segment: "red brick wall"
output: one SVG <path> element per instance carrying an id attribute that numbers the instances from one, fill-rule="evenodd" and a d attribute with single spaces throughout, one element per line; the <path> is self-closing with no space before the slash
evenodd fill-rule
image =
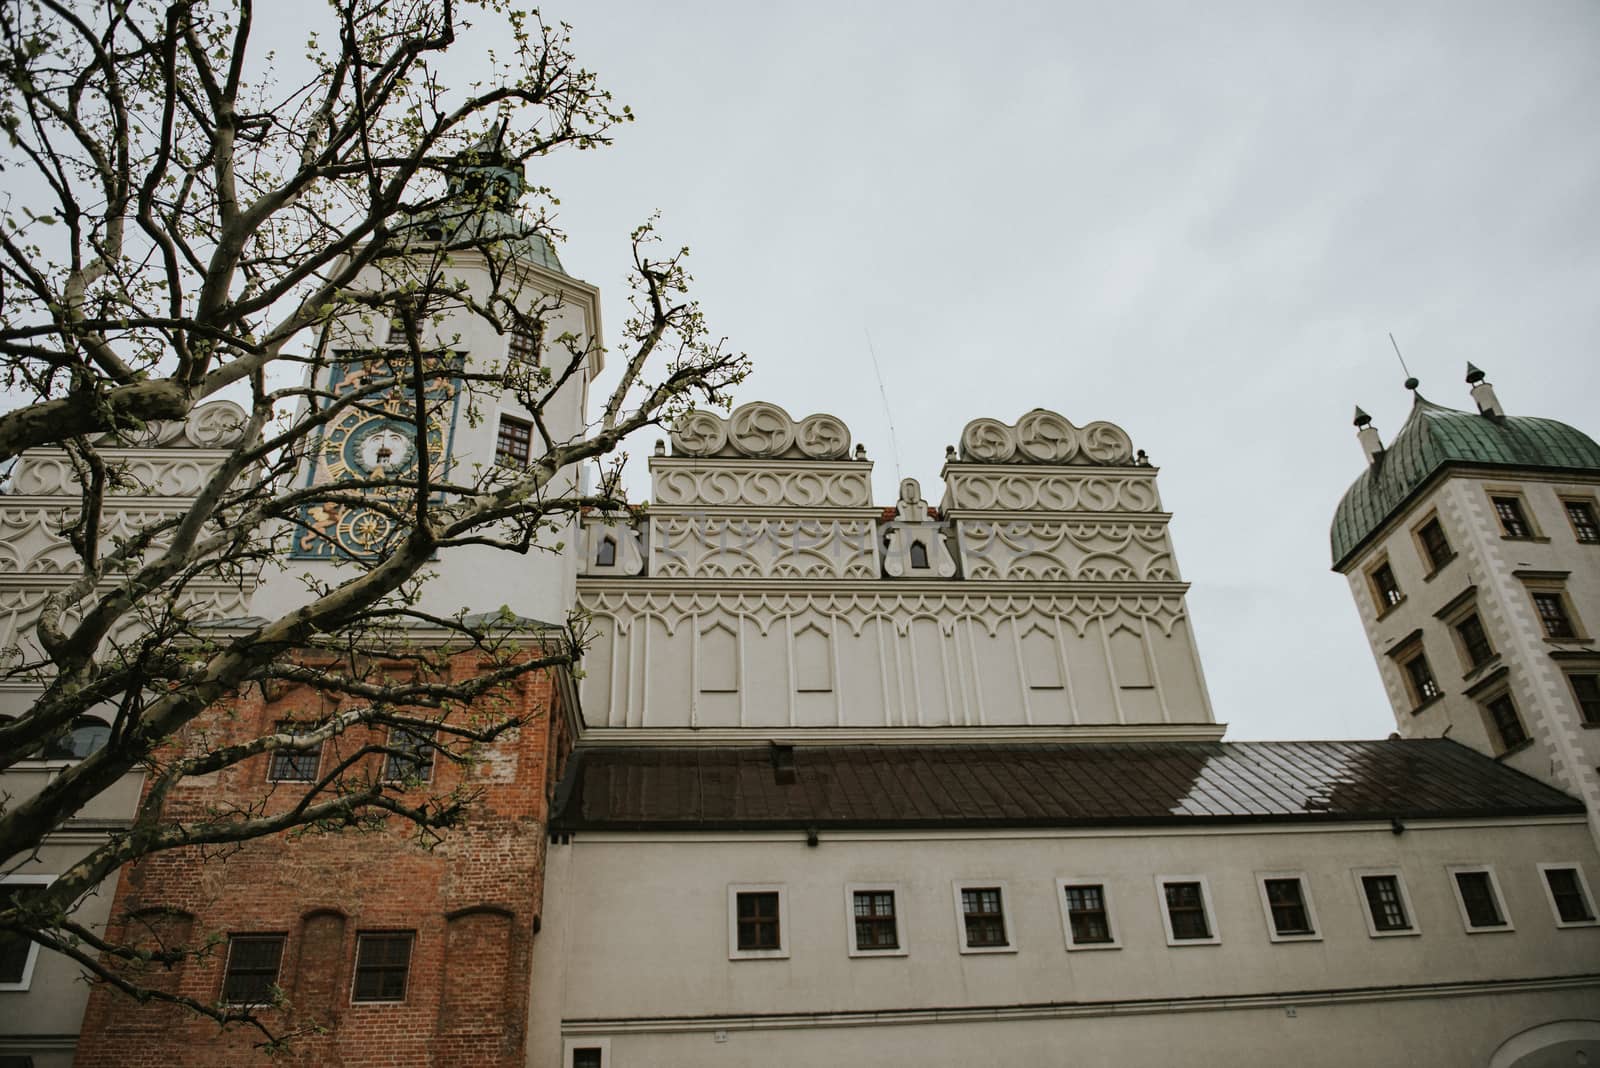
<path id="1" fill-rule="evenodd" d="M 302 1065 L 522 1065 L 535 921 L 541 910 L 548 802 L 571 742 L 552 675 L 528 675 L 502 698 L 525 718 L 525 726 L 504 735 L 467 769 L 437 757 L 429 793 L 445 793 L 459 784 L 482 791 L 463 826 L 429 849 L 416 844 L 412 825 L 397 820 L 378 830 L 277 835 L 223 851 L 173 850 L 130 866 L 122 873 L 112 911 L 111 937 L 137 939 L 154 914 L 165 929 L 218 939 L 212 951 L 167 975 L 146 977 L 208 1003 L 220 999 L 228 933 L 283 933 L 286 937 L 279 977 L 290 1007 L 262 1012 L 275 1029 L 302 1032 L 279 1063 Z M 106 986 L 92 991 L 75 1062 L 82 1066 L 265 1064 L 260 1033 L 248 1026 L 227 1029 L 170 1007 L 139 1004 Z M 357 1004 L 351 998 L 358 931 L 415 931 L 406 996 L 399 1004 Z M 267 757 L 251 759 L 173 795 L 168 812 L 228 803 L 280 809 L 296 802 L 304 787 L 267 781 Z M 257 692 L 207 716 L 208 741 L 263 732 L 295 714 L 314 718 L 323 698 L 301 689 L 266 700 Z M 452 662 L 453 673 L 474 670 L 476 657 L 462 654 Z M 340 743 L 348 753 L 358 738 Z"/>

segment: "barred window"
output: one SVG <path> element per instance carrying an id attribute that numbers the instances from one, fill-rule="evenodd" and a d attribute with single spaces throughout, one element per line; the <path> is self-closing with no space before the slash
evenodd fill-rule
<path id="1" fill-rule="evenodd" d="M 435 749 L 432 732 L 419 732 L 404 728 L 394 728 L 389 731 L 388 748 L 392 751 L 387 754 L 385 764 L 385 779 L 391 781 L 417 780 L 424 782 L 430 781 L 434 763 Z"/>
<path id="2" fill-rule="evenodd" d="M 310 782 L 315 780 L 320 767 L 322 744 L 320 740 L 315 746 L 304 749 L 279 748 L 272 751 L 269 762 L 268 777 L 269 781 Z M 275 733 L 293 733 L 307 725 L 284 721 L 275 725 Z"/>

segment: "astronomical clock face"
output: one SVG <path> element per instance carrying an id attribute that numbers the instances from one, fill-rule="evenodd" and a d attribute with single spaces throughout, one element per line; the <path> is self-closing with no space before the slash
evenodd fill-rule
<path id="1" fill-rule="evenodd" d="M 319 443 L 309 485 L 371 482 L 357 490 L 363 496 L 406 512 L 419 457 L 412 391 L 398 387 L 359 409 L 352 408 L 327 426 Z M 384 556 L 402 529 L 384 509 L 363 507 L 344 501 L 322 501 L 305 505 L 291 555 L 300 558 L 329 558 L 341 555 L 367 558 Z M 428 453 L 435 472 L 447 470 L 456 397 L 453 387 L 442 381 L 426 396 Z M 388 375 L 381 362 L 370 368 L 366 360 L 382 360 L 373 354 L 363 359 L 354 357 L 334 363 L 329 380 L 336 395 L 365 385 L 369 370 Z M 398 480 L 398 485 L 382 485 L 388 480 Z"/>

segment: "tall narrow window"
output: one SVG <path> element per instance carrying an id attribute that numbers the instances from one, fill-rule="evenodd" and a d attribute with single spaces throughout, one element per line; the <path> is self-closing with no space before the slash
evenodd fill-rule
<path id="1" fill-rule="evenodd" d="M 1490 871 L 1486 869 L 1460 869 L 1452 872 L 1467 929 L 1471 931 L 1486 929 L 1507 929 L 1511 926 L 1505 918 L 1499 902 L 1499 895 Z"/>
<path id="2" fill-rule="evenodd" d="M 391 751 L 386 756 L 385 779 L 392 781 L 429 781 L 433 770 L 435 750 L 431 733 L 418 732 L 403 728 L 392 728 L 389 734 L 388 746 Z"/>
<path id="3" fill-rule="evenodd" d="M 966 949 L 1006 947 L 1009 943 L 1004 913 L 1003 892 L 1000 887 L 961 887 L 960 897 Z"/>
<path id="4" fill-rule="evenodd" d="M 1600 675 L 1590 673 L 1568 675 L 1569 683 L 1577 700 L 1582 721 L 1589 725 L 1600 726 Z"/>
<path id="5" fill-rule="evenodd" d="M 1199 883 L 1165 883 L 1162 887 L 1162 893 L 1166 900 L 1166 924 L 1174 942 L 1205 942 L 1211 938 L 1211 921 L 1205 915 L 1205 893 Z"/>
<path id="6" fill-rule="evenodd" d="M 1477 668 L 1490 661 L 1495 655 L 1478 615 L 1474 613 L 1462 618 L 1455 626 L 1456 631 L 1466 652 L 1470 667 Z"/>
<path id="7" fill-rule="evenodd" d="M 1512 699 L 1509 694 L 1503 694 L 1488 702 L 1485 706 L 1503 753 L 1524 743 L 1528 738 Z"/>
<path id="8" fill-rule="evenodd" d="M 14 931 L 0 932 L 0 989 L 17 990 L 27 989 L 38 953 L 38 945 L 25 935 Z M 8 882 L 0 883 L 0 908 L 8 908 L 37 896 L 47 888 L 49 881 L 33 882 Z"/>
<path id="9" fill-rule="evenodd" d="M 1380 615 L 1400 603 L 1404 597 L 1389 563 L 1385 561 L 1374 568 L 1370 573 L 1371 581 L 1378 603 Z"/>
<path id="10" fill-rule="evenodd" d="M 1540 866 L 1559 925 L 1591 925 L 1597 920 L 1580 870 L 1575 866 L 1544 865 Z"/>
<path id="11" fill-rule="evenodd" d="M 736 898 L 737 918 L 737 948 L 742 951 L 776 950 L 781 947 L 781 930 L 779 908 L 780 895 L 777 891 L 739 893 Z"/>
<path id="12" fill-rule="evenodd" d="M 405 997 L 414 936 L 413 932 L 364 932 L 358 935 L 353 1000 L 359 1002 L 403 1001 Z"/>
<path id="13" fill-rule="evenodd" d="M 891 950 L 899 948 L 895 894 L 892 889 L 853 891 L 852 904 L 855 939 L 855 947 L 858 951 Z"/>
<path id="14" fill-rule="evenodd" d="M 1454 558 L 1454 554 L 1440 522 L 1436 516 L 1427 521 L 1418 529 L 1417 536 L 1422 546 L 1431 573 L 1439 570 Z"/>
<path id="15" fill-rule="evenodd" d="M 1507 538 L 1529 538 L 1532 532 L 1525 517 L 1521 499 L 1515 496 L 1495 496 L 1491 499 L 1502 529 L 1503 536 Z"/>
<path id="16" fill-rule="evenodd" d="M 531 457 L 531 448 L 533 425 L 528 421 L 502 414 L 499 423 L 496 445 L 496 462 L 508 466 L 526 465 Z"/>
<path id="17" fill-rule="evenodd" d="M 285 937 L 280 934 L 262 935 L 231 935 L 228 941 L 228 953 L 222 995 L 224 1001 L 234 1005 L 261 1004 L 271 1001 L 271 988 L 277 983 Z"/>
<path id="18" fill-rule="evenodd" d="M 1414 930 L 1398 875 L 1389 873 L 1361 875 L 1360 881 L 1368 912 L 1369 921 L 1374 934 L 1408 933 Z"/>
<path id="19" fill-rule="evenodd" d="M 1573 499 L 1564 499 L 1563 503 L 1577 542 L 1591 544 L 1600 543 L 1600 519 L 1597 515 L 1593 500 Z"/>
<path id="20" fill-rule="evenodd" d="M 920 541 L 913 541 L 910 546 L 909 554 L 911 569 L 928 569 L 930 564 L 926 545 Z"/>
<path id="21" fill-rule="evenodd" d="M 1420 651 L 1404 662 L 1403 666 L 1411 693 L 1414 709 L 1442 695 L 1441 691 L 1434 677 L 1425 655 Z"/>
<path id="22" fill-rule="evenodd" d="M 1315 933 L 1305 897 L 1301 879 L 1296 877 L 1263 878 L 1262 886 L 1269 912 L 1274 934 L 1281 937 L 1311 935 Z"/>
<path id="23" fill-rule="evenodd" d="M 1110 924 L 1104 884 L 1067 884 L 1062 887 L 1068 920 L 1069 944 L 1073 947 L 1111 944 L 1114 940 Z"/>
<path id="24" fill-rule="evenodd" d="M 1547 638 L 1556 639 L 1569 639 L 1577 637 L 1562 594 L 1554 591 L 1534 591 L 1531 596 L 1538 616 Z"/>
<path id="25" fill-rule="evenodd" d="M 320 740 L 316 745 L 305 749 L 294 749 L 280 748 L 272 751 L 269 764 L 268 777 L 270 781 L 305 782 L 315 781 L 320 765 L 322 744 Z M 307 725 L 284 721 L 276 725 L 276 732 L 291 734 Z"/>
<path id="26" fill-rule="evenodd" d="M 611 535 L 605 535 L 601 540 L 596 551 L 596 566 L 603 567 L 615 566 L 617 553 L 617 542 Z"/>

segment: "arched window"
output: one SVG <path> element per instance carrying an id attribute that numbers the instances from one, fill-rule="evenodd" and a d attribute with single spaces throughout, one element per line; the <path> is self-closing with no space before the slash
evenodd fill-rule
<path id="1" fill-rule="evenodd" d="M 104 746 L 108 740 L 111 730 L 110 726 L 98 718 L 85 716 L 75 720 L 69 732 L 50 741 L 39 752 L 37 759 L 54 760 L 79 760 L 84 759 Z"/>
<path id="2" fill-rule="evenodd" d="M 929 569 L 929 564 L 928 552 L 925 544 L 919 540 L 910 544 L 910 564 L 913 569 Z"/>

